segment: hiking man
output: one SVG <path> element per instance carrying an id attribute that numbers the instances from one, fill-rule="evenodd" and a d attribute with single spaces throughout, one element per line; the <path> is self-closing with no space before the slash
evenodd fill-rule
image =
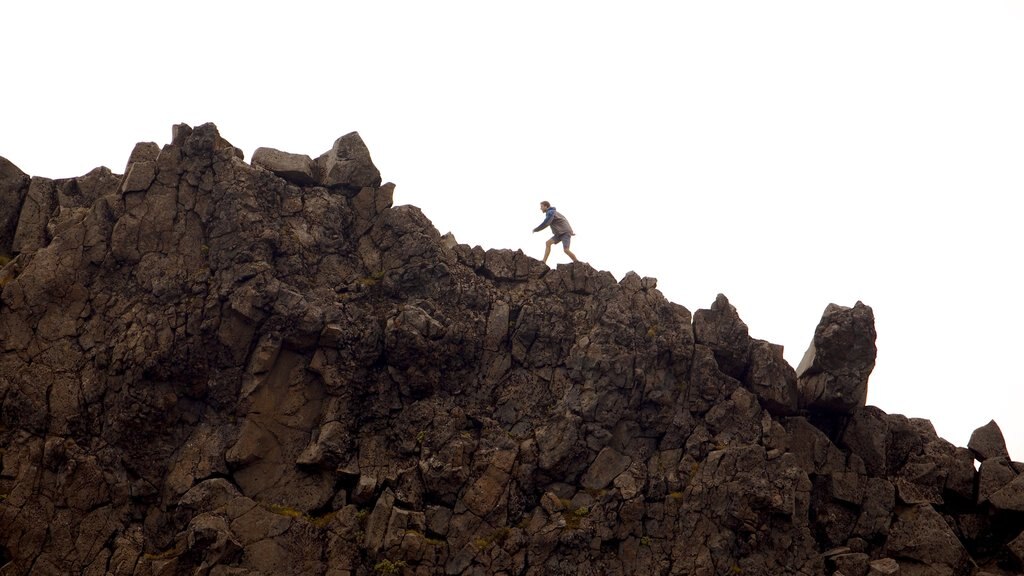
<path id="1" fill-rule="evenodd" d="M 544 221 L 537 227 L 533 230 L 535 233 L 540 231 L 546 227 L 550 226 L 553 233 L 552 237 L 546 241 L 545 251 L 543 261 L 545 264 L 553 244 L 561 242 L 565 253 L 570 257 L 573 262 L 578 262 L 577 258 L 570 250 L 571 237 L 574 233 L 567 219 L 545 200 L 540 203 L 540 210 L 546 214 Z"/>

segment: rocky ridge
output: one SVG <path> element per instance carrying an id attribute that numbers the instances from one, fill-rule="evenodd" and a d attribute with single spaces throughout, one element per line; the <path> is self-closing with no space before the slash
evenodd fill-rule
<path id="1" fill-rule="evenodd" d="M 653 279 L 630 273 L 620 280 L 582 263 L 551 268 L 519 252 L 468 247 L 438 233 L 417 207 L 396 206 L 358 133 L 347 134 L 317 159 L 261 147 L 250 162 L 208 124 L 174 127 L 170 145 L 136 144 L 122 176 L 102 167 L 72 180 L 31 177 L 0 157 L 0 574 L 201 575 L 314 574 L 320 575 L 421 574 L 951 575 L 1020 574 L 1024 565 L 1024 465 L 1011 461 L 996 423 L 978 429 L 965 449 L 939 438 L 930 423 L 864 405 L 876 351 L 873 313 L 866 304 L 829 305 L 797 370 L 785 363 L 780 346 L 754 339 L 725 295 L 695 314 L 663 298 Z"/>

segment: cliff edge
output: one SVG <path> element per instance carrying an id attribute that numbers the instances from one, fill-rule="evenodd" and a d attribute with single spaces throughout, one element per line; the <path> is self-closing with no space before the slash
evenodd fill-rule
<path id="1" fill-rule="evenodd" d="M 996 423 L 978 429 L 966 449 L 939 438 L 927 420 L 885 413 L 864 403 L 876 351 L 873 313 L 866 304 L 828 305 L 797 370 L 785 363 L 780 346 L 753 338 L 725 295 L 695 314 L 661 296 L 654 279 L 630 273 L 620 280 L 580 262 L 552 269 L 520 252 L 471 248 L 443 235 L 414 206 L 396 206 L 358 133 L 342 136 L 318 159 L 261 147 L 249 162 L 210 125 L 174 127 L 171 144 L 139 143 L 121 176 L 103 167 L 71 180 L 30 177 L 0 157 L 0 575 L 325 575 L 418 574 L 951 575 L 1020 574 L 1024 565 L 1024 465 L 1011 461 Z"/>

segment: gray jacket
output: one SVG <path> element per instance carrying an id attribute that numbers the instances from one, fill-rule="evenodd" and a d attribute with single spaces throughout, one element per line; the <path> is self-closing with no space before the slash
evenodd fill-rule
<path id="1" fill-rule="evenodd" d="M 550 225 L 553 235 L 558 236 L 565 234 L 572 236 L 574 233 L 569 223 L 565 217 L 556 211 L 555 207 L 552 206 L 547 209 L 545 220 L 539 226 L 534 229 L 535 233 Z"/>

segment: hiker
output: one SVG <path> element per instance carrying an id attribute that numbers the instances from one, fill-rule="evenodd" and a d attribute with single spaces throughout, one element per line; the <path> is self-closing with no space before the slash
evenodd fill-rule
<path id="1" fill-rule="evenodd" d="M 540 225 L 533 230 L 535 233 L 540 231 L 546 227 L 550 226 L 553 233 L 552 237 L 546 241 L 545 251 L 543 260 L 544 264 L 548 258 L 552 245 L 561 242 L 565 253 L 570 257 L 573 262 L 578 262 L 577 258 L 570 250 L 571 237 L 574 233 L 567 219 L 545 200 L 540 203 L 540 210 L 546 214 L 545 219 Z"/>

